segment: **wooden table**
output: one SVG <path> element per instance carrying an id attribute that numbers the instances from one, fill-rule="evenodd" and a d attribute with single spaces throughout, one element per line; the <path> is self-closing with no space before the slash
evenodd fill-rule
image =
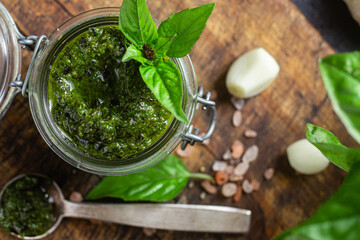
<path id="1" fill-rule="evenodd" d="M 190 156 L 183 160 L 191 171 L 198 171 L 202 165 L 211 173 L 211 163 L 222 155 L 235 139 L 241 139 L 247 147 L 255 143 L 261 148 L 258 160 L 252 164 L 245 178 L 256 179 L 262 183 L 260 190 L 249 195 L 244 194 L 240 202 L 235 204 L 231 199 L 226 199 L 219 194 L 209 195 L 204 200 L 200 200 L 199 195 L 202 190 L 197 181 L 193 189 L 186 188 L 183 193 L 191 204 L 214 204 L 238 207 L 252 210 L 252 222 L 250 232 L 245 235 L 190 233 L 168 231 L 159 231 L 149 239 L 269 239 L 275 235 L 309 217 L 323 201 L 336 191 L 343 179 L 345 173 L 332 165 L 321 173 L 312 176 L 296 175 L 287 162 L 285 150 L 290 143 L 305 136 L 305 126 L 307 122 L 315 123 L 334 132 L 345 145 L 356 146 L 354 142 L 334 113 L 320 77 L 317 65 L 318 58 L 333 53 L 332 49 L 309 23 L 290 0 L 253 0 L 249 1 L 231 0 L 224 1 L 216 0 L 217 5 L 202 36 L 191 53 L 199 84 L 204 86 L 206 90 L 216 90 L 218 94 L 217 104 L 218 118 L 216 129 L 208 147 L 197 143 Z M 12 108 L 0 124 L 0 186 L 4 185 L 7 181 L 21 173 L 38 172 L 48 175 L 58 183 L 67 198 L 74 189 L 85 195 L 100 179 L 100 177 L 77 170 L 60 159 L 50 150 L 41 137 L 33 123 L 27 99 L 18 95 Z M 230 64 L 240 55 L 246 51 L 260 46 L 264 47 L 277 59 L 281 67 L 280 74 L 274 83 L 260 95 L 247 101 L 243 111 L 243 122 L 241 127 L 235 129 L 231 124 L 231 117 L 234 110 L 230 102 L 230 96 L 225 87 L 225 77 Z M 103 6 L 120 6 L 122 1 L 108 0 L 99 1 L 91 0 L 42 0 L 38 1 L 22 0 L 3 0 L 2 2 L 12 14 L 24 34 L 49 34 L 67 19 L 85 10 Z M 114 224 L 93 222 L 86 220 L 66 219 L 48 239 L 147 239 L 141 228 L 122 226 Z M 190 7 L 195 7 L 195 1 L 187 0 L 178 1 L 154 0 L 148 2 L 152 15 L 161 20 L 166 19 L 169 14 Z M 205 131 L 210 117 L 202 112 L 197 115 L 194 124 Z M 264 170 L 270 167 L 276 168 L 275 177 L 270 181 L 265 181 L 262 176 Z M 242 134 L 247 127 L 258 131 L 258 137 L 254 139 L 245 139 Z M 30 51 L 23 51 L 24 60 L 22 72 L 24 75 L 31 56 Z M 0 239 L 15 239 L 0 230 Z M 199 0 L 196 5 L 208 2 Z"/>

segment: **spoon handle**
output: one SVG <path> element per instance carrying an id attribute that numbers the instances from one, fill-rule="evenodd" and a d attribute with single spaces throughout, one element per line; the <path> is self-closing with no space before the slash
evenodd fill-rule
<path id="1" fill-rule="evenodd" d="M 221 206 L 198 205 L 182 204 L 110 204 L 76 203 L 65 201 L 64 217 L 72 217 L 94 219 L 129 225 L 133 226 L 172 230 L 185 231 L 212 232 L 220 232 L 243 233 L 249 231 L 251 216 L 251 211 L 237 208 Z"/>

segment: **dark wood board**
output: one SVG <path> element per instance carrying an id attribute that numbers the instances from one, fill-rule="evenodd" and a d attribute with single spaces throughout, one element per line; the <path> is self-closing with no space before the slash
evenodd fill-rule
<path id="1" fill-rule="evenodd" d="M 323 37 L 335 50 L 340 52 L 360 50 L 360 29 L 359 25 L 352 17 L 344 0 L 320 0 L 316 1 L 310 0 L 292 0 L 306 17 L 309 21 L 320 33 Z"/>
<path id="2" fill-rule="evenodd" d="M 290 0 L 248 0 L 231 0 L 225 1 L 215 0 L 217 5 L 202 36 L 190 54 L 197 74 L 198 84 L 204 86 L 206 90 L 216 90 L 218 94 L 217 105 L 218 117 L 217 126 L 209 146 L 196 144 L 191 155 L 183 160 L 190 170 L 197 171 L 203 165 L 210 174 L 212 161 L 219 158 L 235 139 L 241 139 L 247 147 L 255 143 L 261 148 L 258 160 L 252 164 L 246 178 L 250 179 L 254 178 L 261 182 L 260 190 L 250 195 L 244 194 L 240 202 L 236 203 L 222 197 L 220 193 L 200 200 L 199 195 L 202 190 L 197 182 L 192 189 L 186 188 L 182 194 L 186 195 L 191 204 L 217 204 L 244 208 L 252 210 L 252 221 L 250 233 L 242 235 L 174 232 L 175 231 L 158 231 L 154 236 L 147 238 L 140 228 L 72 219 L 65 219 L 56 231 L 45 239 L 255 239 L 269 239 L 275 235 L 309 217 L 323 201 L 336 191 L 346 173 L 331 165 L 323 172 L 312 176 L 296 175 L 287 162 L 285 150 L 290 143 L 305 136 L 305 126 L 307 122 L 315 123 L 334 132 L 345 145 L 356 146 L 333 111 L 319 74 L 317 64 L 318 58 L 333 53 L 333 49 L 326 43 Z M 100 177 L 77 170 L 60 159 L 50 150 L 39 134 L 33 122 L 27 99 L 18 95 L 13 106 L 7 115 L 0 123 L 0 186 L 4 185 L 7 181 L 21 173 L 36 172 L 48 175 L 58 183 L 67 198 L 74 189 L 84 194 L 99 181 Z M 230 103 L 230 96 L 225 87 L 226 73 L 231 63 L 244 52 L 259 46 L 264 47 L 277 59 L 281 68 L 278 78 L 266 91 L 254 98 L 247 100 L 243 112 L 243 122 L 241 127 L 235 129 L 231 124 L 231 117 L 234 109 Z M 89 9 L 105 6 L 120 6 L 121 1 L 69 0 L 43 0 L 39 1 L 21 0 L 5 0 L 1 1 L 13 15 L 21 30 L 26 34 L 49 34 L 64 21 L 74 15 Z M 187 0 L 181 1 L 149 0 L 148 5 L 154 17 L 164 21 L 170 13 L 209 2 L 202 0 L 196 1 Z M 198 112 L 194 121 L 194 125 L 204 130 L 208 127 L 209 116 L 203 112 Z M 276 171 L 274 178 L 270 181 L 265 181 L 262 176 L 264 170 L 269 167 L 274 167 Z M 250 140 L 243 137 L 243 131 L 247 128 L 255 129 L 258 133 L 258 137 Z M 25 50 L 22 73 L 25 74 L 31 53 Z M 0 230 L 0 239 L 15 239 L 6 233 Z"/>

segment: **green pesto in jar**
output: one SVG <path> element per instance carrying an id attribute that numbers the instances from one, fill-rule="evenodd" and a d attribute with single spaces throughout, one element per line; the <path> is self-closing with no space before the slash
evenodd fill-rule
<path id="1" fill-rule="evenodd" d="M 75 145 L 87 155 L 109 160 L 120 160 L 136 154 L 143 151 L 160 138 L 164 134 L 172 119 L 172 114 L 163 107 L 143 81 L 139 72 L 139 64 L 133 60 L 126 62 L 120 61 L 127 50 L 124 44 L 125 38 L 117 26 L 109 25 L 98 27 L 92 27 L 69 42 L 59 53 L 50 68 L 48 87 L 48 93 L 51 111 L 54 120 L 58 126 Z"/>
<path id="2" fill-rule="evenodd" d="M 51 184 L 51 180 L 31 175 L 28 175 L 16 180 L 6 188 L 2 195 L 0 205 L 0 225 L 5 231 L 14 233 L 21 236 L 35 236 L 43 234 L 52 227 L 55 220 L 54 215 L 54 209 L 53 200 L 47 192 L 44 187 Z"/>

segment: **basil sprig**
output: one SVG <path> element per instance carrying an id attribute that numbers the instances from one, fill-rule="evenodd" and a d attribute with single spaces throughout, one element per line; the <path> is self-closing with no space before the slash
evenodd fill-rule
<path id="1" fill-rule="evenodd" d="M 298 239 L 315 240 L 319 239 L 326 240 L 337 240 L 341 239 L 352 240 L 358 240 L 360 236 L 360 193 L 359 189 L 360 183 L 360 149 L 348 148 L 340 143 L 334 134 L 320 127 L 308 123 L 306 136 L 309 141 L 313 144 L 333 163 L 344 170 L 349 172 L 338 191 L 323 204 L 318 209 L 315 214 L 305 221 L 294 227 L 285 231 L 272 240 L 289 240 Z"/>
<path id="2" fill-rule="evenodd" d="M 214 3 L 208 4 L 192 9 L 186 9 L 176 14 L 172 14 L 169 19 L 161 23 L 158 31 L 144 0 L 124 0 L 120 10 L 119 27 L 122 32 L 131 43 L 127 49 L 122 61 L 128 61 L 133 59 L 141 63 L 140 70 L 141 75 L 145 83 L 162 105 L 172 113 L 174 117 L 183 122 L 188 123 L 189 121 L 182 108 L 182 96 L 183 92 L 182 85 L 182 79 L 180 71 L 174 63 L 168 57 L 180 58 L 186 56 L 191 50 L 193 46 L 200 36 L 205 27 L 207 20 L 215 7 Z"/>
<path id="3" fill-rule="evenodd" d="M 353 240 L 360 240 L 360 193 L 359 189 L 360 183 L 360 149 L 352 148 L 348 148 L 339 141 L 333 133 L 321 128 L 308 123 L 306 136 L 309 141 L 321 151 L 328 160 L 344 170 L 349 172 L 339 190 L 330 199 L 320 206 L 316 213 L 307 220 L 275 237 L 274 240 L 281 240 L 302 239 L 313 240 L 317 239 L 328 240 L 336 240 L 340 239 Z M 335 111 L 352 137 L 360 143 L 360 52 L 353 52 L 351 53 L 342 53 L 333 55 L 320 59 L 319 66 L 324 84 Z"/>
<path id="4" fill-rule="evenodd" d="M 195 178 L 212 180 L 212 177 L 206 174 L 189 172 L 180 159 L 173 155 L 169 155 L 159 163 L 143 171 L 129 175 L 104 177 L 100 183 L 87 194 L 86 199 L 97 199 L 107 197 L 121 198 L 126 201 L 167 201 L 172 199 L 178 195 L 188 183 L 189 178 Z"/>

